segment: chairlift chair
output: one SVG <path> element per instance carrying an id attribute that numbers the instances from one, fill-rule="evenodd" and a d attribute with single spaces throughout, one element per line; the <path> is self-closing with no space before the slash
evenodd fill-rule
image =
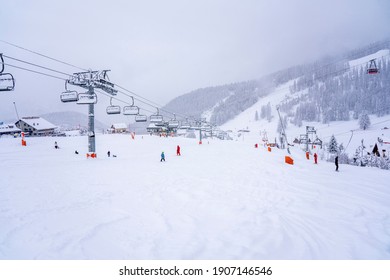
<path id="1" fill-rule="evenodd" d="M 92 95 L 88 92 L 84 93 L 82 93 L 78 94 L 78 101 L 76 103 L 80 105 L 95 104 L 97 103 L 97 97 L 96 93 L 92 94 Z"/>
<path id="2" fill-rule="evenodd" d="M 1 52 L 0 55 L 1 67 L 0 65 L 1 69 L 0 67 L 0 73 L 3 73 L 4 69 L 4 62 L 3 55 Z"/>
<path id="3" fill-rule="evenodd" d="M 375 74 L 379 73 L 379 70 L 376 65 L 375 59 L 371 59 L 373 60 L 370 60 L 369 65 L 367 70 L 367 74 Z"/>
<path id="4" fill-rule="evenodd" d="M 153 115 L 150 116 L 150 122 L 155 123 L 159 123 L 163 122 L 163 116 L 159 114 L 159 110 L 160 109 L 156 108 L 157 109 L 157 113 Z"/>
<path id="5" fill-rule="evenodd" d="M 139 114 L 135 116 L 135 121 L 138 122 L 146 122 L 147 120 L 147 116 L 145 115 L 141 115 Z"/>
<path id="6" fill-rule="evenodd" d="M 4 54 L 0 53 L 1 68 L 0 69 L 0 91 L 11 91 L 14 89 L 15 85 L 15 80 L 12 74 L 8 73 L 3 73 L 4 69 L 4 62 L 3 55 Z"/>
<path id="7" fill-rule="evenodd" d="M 183 129 L 189 129 L 191 127 L 189 121 L 188 123 L 188 118 L 186 118 L 186 121 L 181 123 L 180 128 Z"/>
<path id="8" fill-rule="evenodd" d="M 178 128 L 179 126 L 179 121 L 177 120 L 172 120 L 168 121 L 168 127 L 171 128 Z"/>
<path id="9" fill-rule="evenodd" d="M 180 121 L 176 120 L 176 116 L 174 113 L 174 118 L 169 121 L 168 122 L 168 128 L 178 128 L 179 126 L 179 122 Z"/>
<path id="10" fill-rule="evenodd" d="M 138 115 L 139 113 L 139 107 L 134 105 L 134 99 L 131 95 L 132 100 L 132 104 L 129 106 L 124 106 L 123 109 L 123 114 L 126 115 Z"/>
<path id="11" fill-rule="evenodd" d="M 124 106 L 123 109 L 123 114 L 126 115 L 138 115 L 139 111 L 139 108 L 136 106 Z"/>
<path id="12" fill-rule="evenodd" d="M 8 73 L 1 73 L 0 76 L 0 91 L 10 91 L 14 90 L 15 84 L 15 80 L 12 74 Z"/>
<path id="13" fill-rule="evenodd" d="M 106 109 L 106 113 L 110 115 L 115 114 L 120 114 L 121 112 L 121 107 L 118 105 L 112 105 L 112 98 L 110 98 L 110 107 L 109 105 Z"/>
<path id="14" fill-rule="evenodd" d="M 78 95 L 77 91 L 66 91 L 62 93 L 61 93 L 60 97 L 61 101 L 65 103 L 70 102 L 77 102 L 78 100 Z"/>

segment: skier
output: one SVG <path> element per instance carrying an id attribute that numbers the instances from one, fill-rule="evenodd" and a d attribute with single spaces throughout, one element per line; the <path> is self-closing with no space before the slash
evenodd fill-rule
<path id="1" fill-rule="evenodd" d="M 318 154 L 314 153 L 314 163 L 317 164 L 317 155 Z"/>
<path id="2" fill-rule="evenodd" d="M 107 152 L 108 157 L 110 157 L 110 151 Z"/>
<path id="3" fill-rule="evenodd" d="M 160 162 L 164 161 L 165 163 L 165 155 L 163 151 L 161 154 L 161 158 Z"/>
<path id="4" fill-rule="evenodd" d="M 338 171 L 339 166 L 338 163 L 338 156 L 337 154 L 335 158 L 335 162 L 336 170 L 334 171 Z"/>
<path id="5" fill-rule="evenodd" d="M 54 145 L 55 149 L 59 149 L 59 147 L 56 141 L 55 141 Z"/>
<path id="6" fill-rule="evenodd" d="M 181 146 L 177 145 L 177 156 L 178 156 L 182 155 L 180 153 L 180 147 Z"/>

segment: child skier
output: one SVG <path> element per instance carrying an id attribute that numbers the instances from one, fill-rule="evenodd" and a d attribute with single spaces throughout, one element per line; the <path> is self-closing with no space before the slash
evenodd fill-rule
<path id="1" fill-rule="evenodd" d="M 160 162 L 164 161 L 165 163 L 165 155 L 163 151 L 161 154 L 161 158 Z"/>

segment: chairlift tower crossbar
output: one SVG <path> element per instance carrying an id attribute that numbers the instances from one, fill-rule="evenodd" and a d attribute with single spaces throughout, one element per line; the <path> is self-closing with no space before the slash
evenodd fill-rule
<path id="1" fill-rule="evenodd" d="M 101 71 L 91 71 L 75 73 L 71 76 L 67 82 L 72 85 L 77 86 L 84 88 L 88 90 L 88 95 L 91 96 L 91 100 L 95 95 L 94 89 L 100 89 L 113 96 L 118 92 L 114 88 L 114 84 L 108 81 L 107 72 L 111 70 L 103 70 Z M 94 103 L 90 103 L 92 104 L 88 104 L 88 149 L 89 153 L 96 153 L 95 137 L 94 124 Z"/>

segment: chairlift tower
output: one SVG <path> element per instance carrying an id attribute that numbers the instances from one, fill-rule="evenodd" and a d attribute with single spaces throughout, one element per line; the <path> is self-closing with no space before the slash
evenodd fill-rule
<path id="1" fill-rule="evenodd" d="M 306 126 L 306 151 L 309 151 L 309 141 L 311 141 L 311 137 L 310 139 L 309 135 L 316 135 L 316 131 L 313 126 Z"/>
<path id="2" fill-rule="evenodd" d="M 87 100 L 77 104 L 88 104 L 88 152 L 94 155 L 96 154 L 95 136 L 94 125 L 94 106 L 97 102 L 96 94 L 94 89 L 99 89 L 111 95 L 111 96 L 115 96 L 117 92 L 114 88 L 114 84 L 108 81 L 107 72 L 111 70 L 93 71 L 89 70 L 91 71 L 75 73 L 67 80 L 67 83 L 72 85 L 81 87 L 88 90 L 85 96 Z M 79 101 L 80 101 L 80 94 L 79 96 Z M 89 103 L 88 98 L 90 101 Z"/>
<path id="3" fill-rule="evenodd" d="M 278 105 L 276 108 L 278 113 L 282 129 L 282 131 L 283 135 L 281 136 L 284 136 L 287 147 L 287 150 L 288 154 L 291 154 L 289 149 L 287 137 L 285 131 L 283 122 L 280 114 L 279 107 Z"/>

